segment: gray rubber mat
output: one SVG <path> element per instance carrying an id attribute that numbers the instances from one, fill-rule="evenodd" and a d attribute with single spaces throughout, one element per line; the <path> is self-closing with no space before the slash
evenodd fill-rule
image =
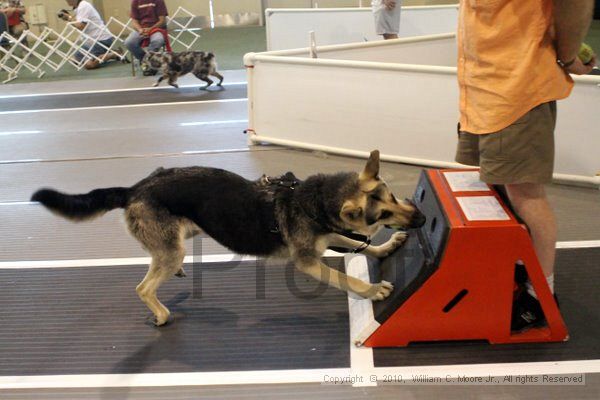
<path id="1" fill-rule="evenodd" d="M 371 399 L 386 400 L 411 399 L 428 400 L 489 400 L 493 399 L 512 400 L 520 399 L 535 400 L 569 399 L 586 400 L 597 400 L 600 396 L 600 374 L 586 374 L 585 385 L 572 386 L 560 385 L 542 387 L 538 385 L 502 386 L 481 385 L 457 386 L 441 385 L 437 386 L 425 385 L 383 385 L 376 387 L 353 387 L 349 385 L 338 386 L 315 384 L 256 385 L 185 387 L 119 388 L 40 389 L 28 390 L 8 390 L 1 393 L 6 400 L 28 400 L 34 398 L 42 398 L 46 400 L 88 400 L 92 399 L 147 400 L 196 400 L 200 399 L 221 400 L 243 399 L 248 400 L 304 400 L 308 399 L 347 400 Z"/>
<path id="2" fill-rule="evenodd" d="M 7 111 L 55 109 L 123 105 L 136 104 L 161 103 L 208 100 L 217 100 L 243 98 L 247 98 L 246 85 L 235 85 L 229 86 L 225 85 L 221 87 L 213 86 L 206 90 L 199 90 L 199 88 L 174 88 L 170 90 L 153 90 L 113 93 L 95 93 L 62 95 L 0 99 L 0 111 Z"/>
<path id="3" fill-rule="evenodd" d="M 322 286 L 294 269 L 292 265 L 272 264 L 262 266 L 249 262 L 234 264 L 210 264 L 187 266 L 188 278 L 173 278 L 159 289 L 159 297 L 171 309 L 173 322 L 158 329 L 147 320 L 150 313 L 138 298 L 134 289 L 146 272 L 147 266 L 117 266 L 51 269 L 0 270 L 1 289 L 0 294 L 0 341 L 2 348 L 0 375 L 23 375 L 219 371 L 349 367 L 347 298 L 344 292 Z M 339 268 L 342 259 L 333 261 Z"/>
<path id="4" fill-rule="evenodd" d="M 28 132 L 52 133 L 57 132 L 86 132 L 91 130 L 132 129 L 162 128 L 167 130 L 182 123 L 190 123 L 224 121 L 247 119 L 247 99 L 242 99 L 215 103 L 206 101 L 177 103 L 149 104 L 142 104 L 136 107 L 113 108 L 113 107 L 78 110 L 74 112 L 69 109 L 40 112 L 28 112 L 2 115 L 2 133 L 0 141 L 7 137 L 18 135 L 24 141 L 28 140 Z M 85 140 L 85 136 L 81 136 L 81 140 Z"/>
<path id="5" fill-rule="evenodd" d="M 561 313 L 570 332 L 570 341 L 562 343 L 491 345 L 483 343 L 458 343 L 418 344 L 404 348 L 374 349 L 375 367 L 394 366 L 439 365 L 520 362 L 587 360 L 600 358 L 600 315 L 597 310 L 600 299 L 598 288 L 600 284 L 600 248 L 583 249 L 558 250 L 557 257 L 555 279 L 555 289 L 560 302 Z"/>
<path id="6" fill-rule="evenodd" d="M 97 158 L 138 157 L 154 157 L 170 153 L 224 151 L 228 149 L 247 149 L 247 139 L 243 132 L 247 127 L 247 122 L 232 122 L 213 125 L 189 126 L 154 127 L 149 126 L 144 129 L 135 128 L 83 130 L 78 131 L 32 134 L 25 139 L 19 135 L 7 136 L 0 139 L 0 163 L 11 163 L 30 160 L 53 161 L 64 160 L 64 161 Z"/>

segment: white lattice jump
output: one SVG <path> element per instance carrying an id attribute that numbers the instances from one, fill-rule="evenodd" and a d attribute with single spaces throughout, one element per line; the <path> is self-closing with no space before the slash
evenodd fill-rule
<path id="1" fill-rule="evenodd" d="M 7 78 L 1 83 L 7 83 L 17 78 L 20 70 L 24 67 L 33 73 L 38 72 L 38 77 L 44 76 L 45 71 L 38 71 L 38 66 L 42 61 L 38 58 L 32 56 L 41 41 L 39 37 L 28 31 L 24 31 L 17 40 L 6 32 L 0 35 L 0 42 L 9 42 L 10 48 L 0 47 L 0 70 L 7 71 Z M 23 44 L 26 39 L 30 46 L 26 46 Z"/>
<path id="2" fill-rule="evenodd" d="M 168 27 L 170 28 L 174 26 L 178 29 L 169 29 L 169 38 L 172 44 L 177 43 L 181 44 L 186 50 L 190 49 L 200 37 L 195 31 L 189 28 L 196 16 L 180 6 L 168 20 Z M 191 36 L 191 41 L 187 42 L 187 43 L 180 39 L 184 32 Z M 180 18 L 186 18 L 186 22 L 182 24 L 177 20 Z M 175 34 L 176 30 L 178 34 Z"/>
<path id="3" fill-rule="evenodd" d="M 75 27 L 73 22 L 68 22 L 60 33 L 46 26 L 39 36 L 26 30 L 18 40 L 6 32 L 0 35 L 0 40 L 7 40 L 10 44 L 9 48 L 0 47 L 0 70 L 7 72 L 8 76 L 4 83 L 17 79 L 20 70 L 24 67 L 41 78 L 45 73 L 45 68 L 57 72 L 68 63 L 80 71 L 88 60 L 92 59 L 103 62 L 106 54 L 113 54 L 122 60 L 130 53 L 124 48 L 124 39 L 133 31 L 132 20 L 128 19 L 125 23 L 111 16 L 103 27 L 95 25 L 102 32 L 110 33 L 115 39 L 111 46 L 106 46 L 99 41 L 101 33 L 93 37 Z M 178 8 L 167 20 L 170 41 L 188 50 L 195 44 L 200 37 L 190 26 L 196 16 L 182 7 Z M 101 46 L 106 52 L 101 56 L 96 56 L 90 50 L 95 46 Z M 22 41 L 23 37 L 27 39 L 29 46 L 25 46 Z M 20 55 L 15 53 L 20 49 Z M 83 57 L 76 57 L 78 53 Z"/>

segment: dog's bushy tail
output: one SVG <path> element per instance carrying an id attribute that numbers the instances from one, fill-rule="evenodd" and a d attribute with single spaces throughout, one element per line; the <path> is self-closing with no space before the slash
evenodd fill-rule
<path id="1" fill-rule="evenodd" d="M 35 192 L 31 197 L 31 201 L 39 202 L 53 212 L 65 218 L 76 221 L 80 221 L 92 219 L 100 216 L 110 210 L 117 208 L 124 208 L 128 201 L 130 188 L 120 187 L 111 187 L 113 188 L 96 189 L 86 194 L 71 195 L 62 193 L 52 189 L 41 189 Z"/>

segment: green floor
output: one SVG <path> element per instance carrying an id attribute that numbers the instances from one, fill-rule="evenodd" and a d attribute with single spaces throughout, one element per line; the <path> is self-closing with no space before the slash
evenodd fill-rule
<path id="1" fill-rule="evenodd" d="M 250 52 L 266 51 L 266 36 L 264 27 L 230 27 L 204 30 L 200 32 L 201 38 L 194 44 L 193 48 L 199 50 L 212 51 L 216 54 L 220 70 L 243 69 L 243 54 Z M 103 67 L 92 71 L 77 71 L 74 67 L 67 65 L 57 72 L 49 71 L 41 80 L 24 69 L 20 71 L 19 78 L 10 83 L 21 83 L 41 81 L 48 81 L 82 79 L 93 79 L 123 77 L 131 76 L 131 65 L 117 62 L 112 62 Z M 600 54 L 600 20 L 594 20 L 588 35 L 585 41 L 595 49 L 596 53 Z M 0 74 L 0 80 L 5 79 L 6 74 L 3 70 Z M 175 52 L 182 49 L 174 46 Z"/>

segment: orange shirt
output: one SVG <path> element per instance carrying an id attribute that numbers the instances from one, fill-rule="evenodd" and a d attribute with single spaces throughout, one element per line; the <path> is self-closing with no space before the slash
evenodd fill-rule
<path id="1" fill-rule="evenodd" d="M 552 0 L 461 0 L 458 29 L 458 77 L 460 92 L 460 116 L 461 130 L 479 134 L 490 133 L 506 128 L 533 108 L 543 103 L 568 97 L 573 86 L 572 78 L 555 62 L 557 58 L 551 34 L 553 8 Z"/>

